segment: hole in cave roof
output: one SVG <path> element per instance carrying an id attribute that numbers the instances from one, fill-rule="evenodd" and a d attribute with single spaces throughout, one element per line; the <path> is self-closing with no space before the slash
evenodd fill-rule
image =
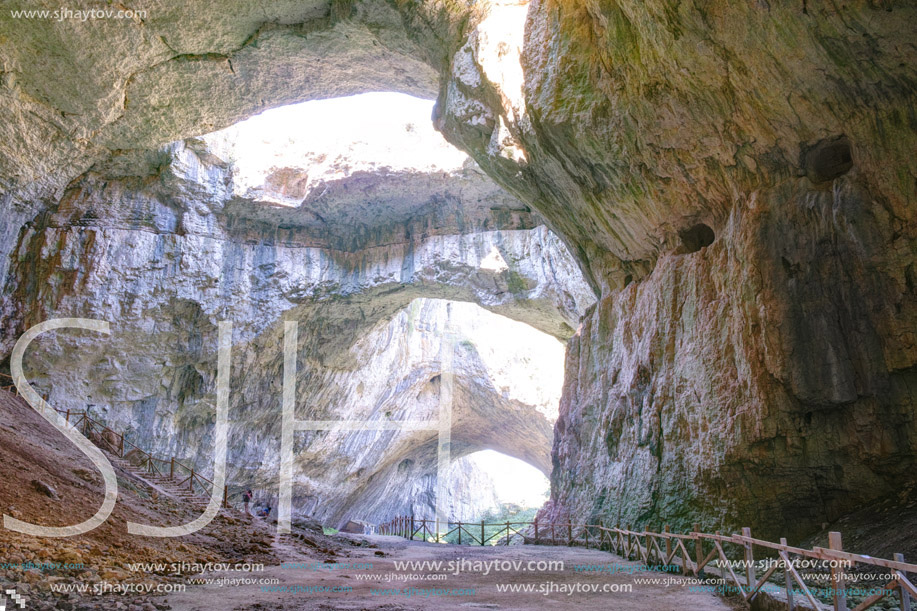
<path id="1" fill-rule="evenodd" d="M 449 172 L 461 169 L 469 157 L 451 145 L 433 128 L 431 117 L 434 102 L 398 93 L 368 93 L 346 97 L 312 101 L 271 109 L 229 127 L 201 137 L 215 155 L 234 165 L 234 192 L 241 197 L 287 206 L 297 206 L 326 183 L 360 173 Z"/>

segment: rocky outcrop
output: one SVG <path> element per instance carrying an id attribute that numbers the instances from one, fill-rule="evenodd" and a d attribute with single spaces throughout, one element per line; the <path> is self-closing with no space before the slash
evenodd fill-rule
<path id="1" fill-rule="evenodd" d="M 454 383 L 451 425 L 451 457 L 457 459 L 483 449 L 493 449 L 533 464 L 547 473 L 550 468 L 550 443 L 562 381 L 562 344 L 520 323 L 511 323 L 472 304 L 419 299 L 387 321 L 381 321 L 348 350 L 351 364 L 325 368 L 310 355 L 308 335 L 300 341 L 297 418 L 301 420 L 416 420 L 432 422 L 433 431 L 320 431 L 299 433 L 295 439 L 295 508 L 333 525 L 348 517 L 377 523 L 396 515 L 427 516 L 435 484 L 444 350 L 452 349 Z M 250 345 L 238 348 L 234 362 L 230 446 L 233 482 L 251 481 L 254 487 L 275 490 L 279 468 L 281 415 L 279 411 L 282 327 L 279 323 Z M 159 435 L 164 445 L 193 452 L 204 465 L 209 458 L 209 446 L 196 440 L 195 428 L 213 412 L 208 406 L 190 406 L 169 414 L 170 404 L 165 400 L 156 418 L 166 429 Z M 477 512 L 491 487 L 484 482 L 477 501 L 467 500 L 468 491 L 453 495 L 452 504 L 455 517 Z M 284 315 L 298 318 L 304 332 L 314 326 L 294 310 Z M 458 473 L 459 481 L 482 481 L 481 476 Z"/>
<path id="2" fill-rule="evenodd" d="M 477 465 L 470 456 L 465 456 L 452 463 L 449 473 L 449 497 L 447 503 L 447 519 L 451 522 L 468 522 L 480 520 L 488 510 L 500 507 L 500 496 L 496 484 L 491 475 Z M 437 489 L 437 477 L 428 473 L 415 481 L 411 494 L 413 502 L 409 510 L 405 515 L 410 515 L 420 519 L 435 520 L 437 503 L 436 495 Z"/>
<path id="3" fill-rule="evenodd" d="M 326 297 L 348 297 L 351 309 L 333 306 L 340 318 L 364 321 L 347 336 L 326 337 L 339 349 L 380 318 L 360 311 L 364 303 L 389 314 L 419 295 L 475 301 L 561 337 L 570 336 L 582 310 L 593 300 L 562 244 L 517 202 L 515 209 L 506 209 L 507 195 L 472 168 L 444 176 L 438 183 L 425 174 L 402 174 L 393 180 L 404 188 L 394 200 L 402 207 L 401 217 L 367 231 L 354 225 L 354 235 L 340 237 L 308 222 L 307 208 L 264 208 L 257 202 L 237 200 L 232 193 L 231 173 L 224 167 L 207 163 L 191 148 L 178 143 L 163 153 L 166 165 L 154 176 L 113 179 L 111 175 L 89 175 L 75 185 L 55 208 L 26 226 L 19 238 L 6 291 L 16 297 L 3 304 L 9 330 L 63 312 L 92 312 L 112 321 L 162 307 L 172 299 L 193 300 L 213 320 L 222 315 L 249 326 L 242 337 L 251 338 L 288 308 L 305 305 L 319 310 L 331 303 Z M 373 185 L 393 179 L 358 175 L 353 181 Z M 472 206 L 464 206 L 463 189 L 475 194 Z M 8 351 L 16 337 L 10 332 L 4 339 Z M 342 243 L 358 246 L 358 250 L 339 250 Z M 296 223 L 296 215 L 307 216 L 307 222 Z M 570 286 L 555 279 L 572 277 Z"/>
<path id="4" fill-rule="evenodd" d="M 916 372 L 906 354 L 914 347 L 902 313 L 912 308 L 915 295 L 902 274 L 895 278 L 896 260 L 876 259 L 870 245 L 893 242 L 892 231 L 852 181 L 843 179 L 818 194 L 790 187 L 767 202 L 750 202 L 727 221 L 715 243 L 695 253 L 661 256 L 651 276 L 603 298 L 569 347 L 567 381 L 555 438 L 553 485 L 557 513 L 622 523 L 689 526 L 697 520 L 710 530 L 723 524 L 753 524 L 761 534 L 803 536 L 812 525 L 832 522 L 854 507 L 899 486 L 912 476 L 917 431 L 914 414 Z"/>
<path id="5" fill-rule="evenodd" d="M 506 1 L 478 18 L 451 50 L 450 79 L 441 89 L 437 121 L 447 138 L 471 153 L 489 174 L 540 211 L 575 252 L 603 297 L 569 347 L 565 391 L 554 441 L 553 517 L 689 526 L 695 519 L 711 527 L 750 525 L 771 536 L 799 534 L 892 489 L 912 474 L 917 457 L 915 402 L 917 291 L 913 276 L 917 239 L 914 146 L 915 56 L 905 24 L 916 15 L 905 5 L 838 7 L 749 3 L 717 7 L 622 1 L 561 3 L 537 0 L 526 7 Z M 407 26 L 416 28 L 435 8 L 415 4 Z M 516 39 L 493 36 L 497 24 L 516 26 Z"/>

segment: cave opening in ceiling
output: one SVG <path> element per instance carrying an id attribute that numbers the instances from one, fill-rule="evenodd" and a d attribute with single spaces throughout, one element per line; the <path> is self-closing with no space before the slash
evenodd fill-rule
<path id="1" fill-rule="evenodd" d="M 271 109 L 219 131 L 202 136 L 210 151 L 232 164 L 234 193 L 242 198 L 285 206 L 300 206 L 307 202 L 319 202 L 334 181 L 356 175 L 416 173 L 433 174 L 459 171 L 468 161 L 468 156 L 451 145 L 434 129 L 430 118 L 433 111 L 433 101 L 398 93 L 378 92 L 324 100 L 317 100 Z M 339 220 L 325 217 L 326 223 Z M 350 201 L 351 208 L 359 202 Z"/>

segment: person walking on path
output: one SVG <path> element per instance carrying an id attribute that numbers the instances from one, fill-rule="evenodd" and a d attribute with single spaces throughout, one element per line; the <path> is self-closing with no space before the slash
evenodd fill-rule
<path id="1" fill-rule="evenodd" d="M 247 515 L 251 515 L 249 508 L 249 504 L 251 503 L 253 497 L 253 493 L 251 489 L 247 489 L 243 495 L 244 510 Z"/>

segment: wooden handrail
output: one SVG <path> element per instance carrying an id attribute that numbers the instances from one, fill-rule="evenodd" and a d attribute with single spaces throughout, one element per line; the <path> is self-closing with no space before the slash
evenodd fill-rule
<path id="1" fill-rule="evenodd" d="M 156 460 L 160 463 L 170 465 L 170 479 L 173 478 L 175 466 L 180 467 L 191 473 L 190 478 L 184 479 L 182 484 L 191 480 L 190 488 L 193 493 L 194 478 L 198 480 L 198 485 L 205 489 L 209 486 L 211 489 L 215 488 L 215 483 L 190 467 L 174 459 L 168 460 L 160 459 L 126 439 L 123 434 L 115 431 L 104 424 L 92 418 L 87 411 L 71 411 L 51 406 L 54 411 L 65 416 L 66 423 L 75 428 L 81 424 L 85 434 L 95 432 L 92 427 L 98 427 L 102 433 L 98 435 L 112 451 L 122 459 L 125 455 L 125 445 L 130 447 L 140 455 L 149 472 L 162 476 L 163 472 L 156 464 Z M 119 438 L 117 446 L 104 436 L 107 431 Z M 0 386 L 0 390 L 5 390 L 19 394 L 15 383 L 10 386 Z M 228 486 L 224 486 L 223 497 L 225 506 L 227 506 L 228 495 Z M 0 376 L 14 381 L 12 376 L 0 372 Z"/>
<path id="2" fill-rule="evenodd" d="M 743 528 L 741 534 L 704 533 L 696 524 L 692 532 L 674 534 L 667 525 L 659 532 L 607 526 L 600 524 L 578 524 L 571 522 L 516 522 L 486 523 L 446 522 L 444 532 L 436 532 L 437 520 L 408 517 L 399 517 L 377 527 L 379 534 L 398 535 L 412 540 L 419 534 L 425 540 L 444 542 L 443 538 L 458 532 L 460 544 L 463 532 L 469 534 L 471 544 L 484 545 L 498 537 L 505 537 L 507 546 L 511 538 L 517 535 L 526 543 L 548 542 L 552 544 L 593 546 L 650 564 L 672 567 L 677 566 L 682 573 L 690 572 L 699 578 L 715 557 L 719 560 L 721 577 L 732 582 L 749 602 L 760 594 L 763 587 L 778 571 L 782 573 L 788 608 L 794 609 L 794 591 L 800 592 L 815 609 L 821 608 L 796 568 L 790 554 L 823 561 L 841 561 L 890 569 L 897 575 L 882 591 L 867 598 L 856 607 L 857 611 L 867 609 L 887 596 L 899 596 L 902 609 L 909 609 L 911 600 L 917 600 L 917 587 L 907 578 L 907 573 L 917 573 L 917 564 L 905 562 L 901 553 L 891 560 L 842 551 L 840 533 L 832 532 L 829 537 L 829 548 L 815 547 L 811 550 L 787 545 L 786 538 L 777 543 L 751 537 L 750 528 Z M 833 606 L 836 611 L 848 611 L 843 568 L 830 566 Z M 778 558 L 770 560 L 761 577 L 756 576 L 753 550 L 755 545 L 778 552 Z M 731 544 L 741 547 L 745 577 L 738 576 L 722 545 Z M 684 542 L 695 541 L 695 553 L 693 559 Z M 704 554 L 704 541 L 714 544 L 709 554 Z M 520 531 L 517 526 L 532 528 L 534 536 Z M 480 529 L 480 536 L 468 530 L 469 524 Z M 488 526 L 497 530 L 489 536 L 485 533 Z M 550 538 L 543 535 L 549 528 Z M 558 531 L 564 535 L 558 539 Z"/>

